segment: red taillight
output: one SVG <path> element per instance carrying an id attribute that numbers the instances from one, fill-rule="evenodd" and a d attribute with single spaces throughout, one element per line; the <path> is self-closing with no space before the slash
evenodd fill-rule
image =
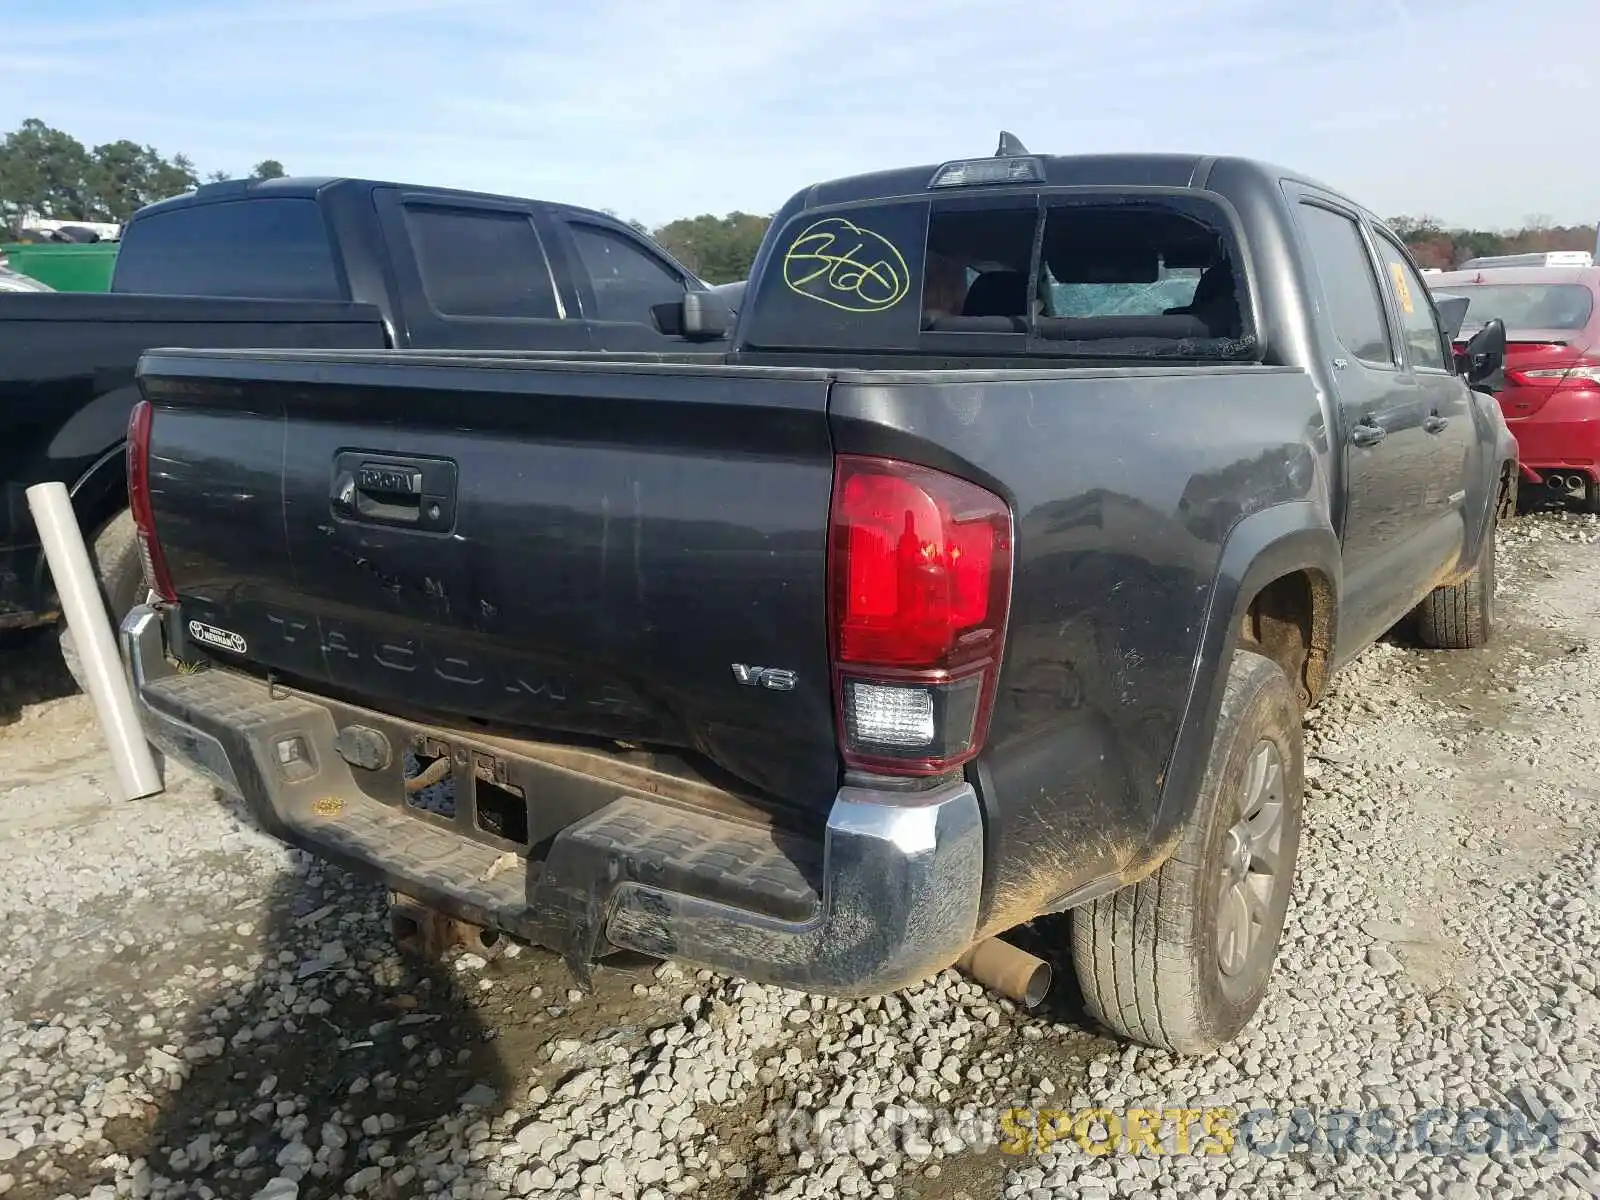
<path id="1" fill-rule="evenodd" d="M 1591 390 L 1600 389 L 1600 359 L 1584 358 L 1573 364 L 1510 369 L 1506 371 L 1507 381 L 1519 386 L 1566 390 L 1572 389 Z"/>
<path id="2" fill-rule="evenodd" d="M 836 462 L 830 529 L 829 575 L 836 701 L 843 758 L 848 766 L 901 775 L 931 775 L 954 769 L 981 751 L 993 703 L 1010 596 L 1013 528 L 1009 508 L 998 496 L 962 479 L 921 466 L 888 459 L 843 455 Z"/>
<path id="3" fill-rule="evenodd" d="M 126 446 L 126 468 L 130 509 L 136 528 L 136 533 L 146 585 L 167 602 L 176 602 L 177 596 L 156 532 L 149 483 L 149 450 L 153 411 L 149 402 L 141 400 L 134 405 L 129 422 Z"/>

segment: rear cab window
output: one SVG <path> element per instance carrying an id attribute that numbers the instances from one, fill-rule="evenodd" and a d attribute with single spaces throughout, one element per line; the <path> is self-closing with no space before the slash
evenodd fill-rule
<path id="1" fill-rule="evenodd" d="M 1253 340 L 1246 339 L 1241 271 L 1226 223 L 1206 202 L 1176 197 L 1110 204 L 1090 198 L 1059 201 L 1048 206 L 1041 253 L 1041 316 L 1036 324 L 1040 337 L 1067 343 L 1110 341 L 1135 351 L 1170 344 L 1197 357 L 1234 358 L 1253 350 Z"/>
<path id="2" fill-rule="evenodd" d="M 166 295 L 339 301 L 349 298 L 321 210 L 316 200 L 300 197 L 254 197 L 179 206 L 131 221 L 124 232 L 117 258 L 112 289 L 116 292 Z"/>
<path id="3" fill-rule="evenodd" d="M 1221 201 L 1197 190 L 1172 193 L 988 188 L 968 194 L 903 198 L 801 213 L 779 231 L 740 338 L 747 348 L 778 350 L 874 350 L 959 356 L 1016 355 L 1092 358 L 1235 360 L 1258 358 L 1232 219 Z"/>

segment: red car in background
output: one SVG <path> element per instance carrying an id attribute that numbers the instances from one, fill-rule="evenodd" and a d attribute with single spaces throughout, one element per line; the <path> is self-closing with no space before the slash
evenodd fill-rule
<path id="1" fill-rule="evenodd" d="M 1600 267 L 1472 269 L 1429 275 L 1429 288 L 1437 297 L 1461 296 L 1469 299 L 1461 337 L 1466 337 L 1496 316 L 1505 322 L 1508 342 L 1504 370 L 1505 384 L 1496 394 L 1507 422 L 1517 440 L 1524 479 L 1568 499 L 1581 499 L 1590 511 L 1600 512 Z"/>

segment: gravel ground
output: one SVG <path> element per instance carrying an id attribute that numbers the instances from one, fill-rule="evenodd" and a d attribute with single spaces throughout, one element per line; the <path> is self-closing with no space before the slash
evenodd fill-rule
<path id="1" fill-rule="evenodd" d="M 1069 986 L 1031 1017 L 949 973 L 911 992 L 864 1004 L 833 1003 L 650 963 L 605 970 L 580 994 L 560 964 L 537 949 L 419 964 L 393 951 L 382 893 L 258 835 L 232 804 L 191 779 L 151 802 L 116 804 L 87 704 L 55 666 L 47 640 L 6 651 L 0 701 L 0 985 L 0 1194 L 12 1200 L 69 1197 L 668 1197 L 1198 1197 L 1383 1195 L 1425 1197 L 1600 1196 L 1600 991 L 1600 837 L 1596 830 L 1600 743 L 1600 575 L 1593 518 L 1537 515 L 1502 532 L 1501 637 L 1488 652 L 1436 655 L 1384 642 L 1346 672 L 1308 726 L 1310 797 L 1297 892 L 1278 978 L 1257 1022 L 1223 1053 L 1193 1061 L 1120 1045 L 1088 1029 Z M 1194 1109 L 1160 1128 L 1165 1154 L 1084 1153 L 1110 1126 L 1094 1117 L 1051 1145 L 1027 1138 L 1034 1116 L 996 1117 L 1008 1107 L 1077 1110 Z M 1295 1106 L 1314 1114 L 1388 1106 L 1400 1124 L 1436 1108 L 1439 1146 L 1291 1144 Z M 1450 1148 L 1458 1113 L 1477 1107 L 1517 1115 L 1560 1136 L 1531 1148 L 1462 1154 Z M 1174 1129 L 1218 1109 L 1234 1137 L 1228 1153 L 1197 1152 Z M 787 1110 L 840 1110 L 829 1138 L 809 1137 Z M 1260 1107 L 1278 1114 L 1245 1138 L 1240 1114 Z M 1061 930 L 1043 921 L 1031 933 L 1036 947 L 1060 947 Z"/>

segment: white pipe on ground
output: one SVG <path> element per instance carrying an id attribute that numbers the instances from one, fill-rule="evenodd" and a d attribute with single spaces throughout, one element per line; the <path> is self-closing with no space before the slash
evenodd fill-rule
<path id="1" fill-rule="evenodd" d="M 81 662 L 87 689 L 94 704 L 124 798 L 131 800 L 155 794 L 163 789 L 162 780 L 142 730 L 114 636 L 67 489 L 58 481 L 28 487 L 26 494 L 60 601 Z"/>

